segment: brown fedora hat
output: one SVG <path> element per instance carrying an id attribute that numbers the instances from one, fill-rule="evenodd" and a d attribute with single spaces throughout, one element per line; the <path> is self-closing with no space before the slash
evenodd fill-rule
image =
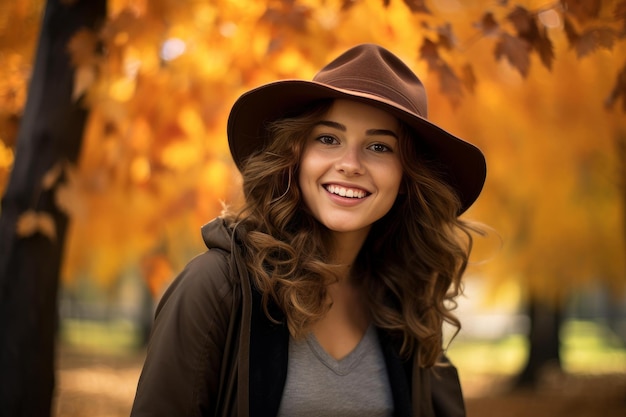
<path id="1" fill-rule="evenodd" d="M 248 157 L 264 148 L 264 126 L 270 121 L 276 120 L 315 101 L 325 99 L 354 99 L 384 109 L 397 117 L 413 129 L 417 140 L 429 159 L 437 161 L 444 173 L 444 179 L 456 190 L 462 205 L 459 215 L 469 208 L 480 194 L 486 177 L 486 164 L 484 156 L 477 147 L 456 137 L 427 120 L 427 99 L 424 87 L 418 77 L 398 57 L 378 45 L 364 44 L 349 49 L 320 70 L 311 81 L 301 80 L 283 80 L 263 85 L 243 94 L 233 105 L 228 121 L 227 130 L 230 150 L 237 167 L 241 169 Z"/>

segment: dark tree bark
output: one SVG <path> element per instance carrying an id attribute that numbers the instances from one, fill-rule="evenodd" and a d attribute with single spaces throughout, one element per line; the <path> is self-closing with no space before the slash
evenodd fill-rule
<path id="1" fill-rule="evenodd" d="M 14 167 L 3 199 L 0 215 L 0 416 L 47 416 L 51 414 L 54 383 L 55 338 L 57 323 L 57 288 L 68 219 L 56 206 L 54 200 L 54 189 L 46 190 L 42 188 L 42 177 L 59 161 L 75 162 L 78 158 L 87 112 L 80 104 L 72 101 L 73 71 L 67 49 L 69 39 L 80 27 L 93 28 L 104 20 L 106 13 L 106 0 L 86 0 L 63 3 L 59 0 L 49 0 L 46 6 L 26 105 L 19 129 Z M 17 220 L 27 209 L 47 213 L 55 220 L 56 238 L 52 239 L 39 233 L 26 237 L 16 235 Z"/>
<path id="2" fill-rule="evenodd" d="M 557 302 L 550 303 L 533 298 L 530 298 L 528 306 L 528 313 L 530 321 L 530 331 L 528 336 L 529 346 L 529 355 L 525 367 L 518 377 L 516 383 L 516 388 L 531 388 L 536 386 L 540 379 L 543 372 L 547 369 L 555 369 L 560 371 L 562 368 L 560 352 L 560 332 L 563 319 L 561 309 Z"/>

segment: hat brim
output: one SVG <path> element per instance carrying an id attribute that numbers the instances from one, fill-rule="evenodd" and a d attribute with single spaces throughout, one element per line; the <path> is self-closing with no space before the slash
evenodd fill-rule
<path id="1" fill-rule="evenodd" d="M 475 146 L 451 134 L 412 111 L 396 104 L 384 98 L 361 92 L 336 88 L 313 81 L 297 80 L 283 80 L 264 85 L 249 91 L 241 96 L 232 107 L 227 124 L 227 132 L 230 150 L 235 163 L 240 170 L 249 156 L 263 147 L 262 141 L 266 138 L 263 132 L 264 126 L 317 100 L 330 99 L 350 99 L 364 102 L 389 112 L 408 125 L 417 134 L 420 146 L 427 152 L 429 158 L 439 162 L 444 172 L 445 180 L 455 189 L 461 202 L 460 214 L 467 210 L 479 196 L 486 178 L 486 163 L 483 153 Z"/>

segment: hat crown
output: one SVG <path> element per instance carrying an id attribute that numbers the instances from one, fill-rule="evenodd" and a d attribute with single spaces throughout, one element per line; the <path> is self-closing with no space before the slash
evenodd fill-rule
<path id="1" fill-rule="evenodd" d="M 401 107 L 422 117 L 427 119 L 427 98 L 424 86 L 420 80 L 406 64 L 389 51 L 377 45 L 371 44 L 364 44 L 355 47 L 342 54 L 319 71 L 314 77 L 313 81 L 344 90 L 353 91 L 362 95 L 370 95 Z"/>

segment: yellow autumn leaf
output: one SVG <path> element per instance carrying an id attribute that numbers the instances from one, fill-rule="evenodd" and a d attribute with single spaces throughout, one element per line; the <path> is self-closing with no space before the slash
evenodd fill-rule
<path id="1" fill-rule="evenodd" d="M 202 156 L 202 155 L 198 150 L 197 144 L 189 140 L 183 140 L 170 143 L 163 151 L 161 159 L 162 164 L 171 169 L 178 170 L 189 168 L 194 165 L 198 164 Z"/>
<path id="2" fill-rule="evenodd" d="M 75 169 L 68 166 L 65 171 L 67 176 L 66 181 L 57 187 L 55 191 L 55 203 L 58 209 L 73 218 L 78 217 L 84 218 L 90 214 L 85 205 L 86 204 L 85 199 L 89 199 L 89 195 L 85 195 L 80 185 L 79 173 L 75 171 Z"/>
<path id="3" fill-rule="evenodd" d="M 52 241 L 55 241 L 57 236 L 56 224 L 53 218 L 49 213 L 43 212 L 39 212 L 37 217 L 38 223 L 38 231 L 48 238 Z"/>
<path id="4" fill-rule="evenodd" d="M 6 146 L 2 140 L 0 140 L 0 169 L 6 169 L 10 168 L 13 164 L 14 160 L 14 155 L 13 151 L 10 147 Z"/>
<path id="5" fill-rule="evenodd" d="M 129 78 L 125 77 L 121 77 L 116 80 L 110 85 L 109 89 L 109 93 L 110 97 L 117 101 L 121 102 L 125 102 L 129 101 L 132 97 L 135 91 L 135 81 Z"/>
<path id="6" fill-rule="evenodd" d="M 17 236 L 24 237 L 32 236 L 36 232 L 38 228 L 38 220 L 37 213 L 33 210 L 27 210 L 20 215 L 17 221 L 16 226 L 16 232 Z"/>
<path id="7" fill-rule="evenodd" d="M 20 237 L 28 237 L 33 235 L 36 233 L 40 233 L 47 237 L 52 241 L 56 240 L 56 225 L 53 218 L 49 213 L 31 210 L 27 210 L 19 216 L 16 226 L 16 234 Z"/>
<path id="8" fill-rule="evenodd" d="M 72 93 L 72 100 L 76 101 L 86 93 L 88 89 L 92 86 L 96 78 L 94 65 L 81 65 L 76 68 L 74 74 L 74 83 Z"/>
<path id="9" fill-rule="evenodd" d="M 84 28 L 79 30 L 73 35 L 68 44 L 67 48 L 71 58 L 72 63 L 76 66 L 79 67 L 93 64 L 97 59 L 98 36 L 94 31 Z"/>
<path id="10" fill-rule="evenodd" d="M 142 274 L 147 283 L 151 293 L 155 298 L 159 298 L 166 287 L 171 281 L 175 274 L 170 262 L 164 255 L 153 255 L 145 258 L 141 263 Z"/>
<path id="11" fill-rule="evenodd" d="M 49 190 L 55 185 L 59 178 L 63 170 L 62 164 L 58 162 L 54 166 L 48 170 L 44 175 L 41 182 L 43 190 Z"/>
<path id="12" fill-rule="evenodd" d="M 188 137 L 203 137 L 205 134 L 204 122 L 194 107 L 190 105 L 185 105 L 180 111 L 178 115 L 177 121 L 179 122 L 179 126 L 181 127 Z"/>
<path id="13" fill-rule="evenodd" d="M 145 183 L 150 177 L 151 171 L 150 164 L 147 158 L 143 157 L 135 157 L 132 161 L 130 167 L 130 175 L 133 182 L 138 184 Z"/>

